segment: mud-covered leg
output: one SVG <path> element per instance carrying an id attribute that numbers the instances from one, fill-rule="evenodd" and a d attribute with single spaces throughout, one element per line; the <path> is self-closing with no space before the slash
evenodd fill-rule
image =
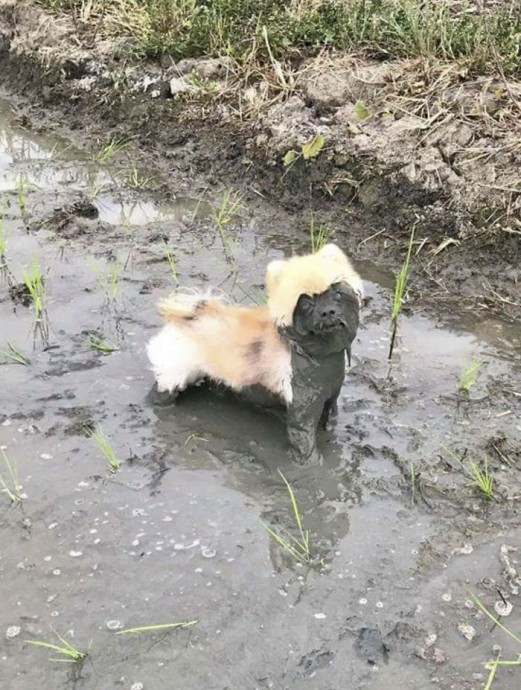
<path id="1" fill-rule="evenodd" d="M 298 402 L 291 405 L 288 410 L 287 421 L 288 436 L 291 447 L 291 452 L 293 459 L 297 462 L 302 464 L 307 463 L 320 462 L 321 457 L 317 450 L 317 428 L 320 420 L 324 405 L 322 400 L 316 400 L 314 401 L 308 401 L 304 404 Z"/>
<path id="2" fill-rule="evenodd" d="M 338 409 L 337 401 L 340 391 L 338 391 L 335 395 L 330 398 L 325 402 L 319 424 L 322 429 L 326 430 L 329 421 L 332 415 L 336 416 Z"/>
<path id="3" fill-rule="evenodd" d="M 176 404 L 178 396 L 180 391 L 176 389 L 172 392 L 163 390 L 164 391 L 159 390 L 157 382 L 152 386 L 149 392 L 147 397 L 149 402 L 153 405 L 160 407 L 166 407 L 171 406 Z"/>

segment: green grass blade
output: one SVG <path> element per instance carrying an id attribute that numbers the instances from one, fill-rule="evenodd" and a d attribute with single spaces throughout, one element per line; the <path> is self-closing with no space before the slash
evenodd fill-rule
<path id="1" fill-rule="evenodd" d="M 117 632 L 116 635 L 131 634 L 146 632 L 165 630 L 188 627 L 197 624 L 199 620 L 195 619 L 194 620 L 182 622 L 153 625 L 135 627 L 122 630 Z"/>
<path id="2" fill-rule="evenodd" d="M 507 628 L 485 607 L 477 596 L 471 591 L 469 591 L 469 595 L 479 609 L 492 621 L 509 636 L 513 639 L 521 646 L 521 638 L 518 637 Z"/>

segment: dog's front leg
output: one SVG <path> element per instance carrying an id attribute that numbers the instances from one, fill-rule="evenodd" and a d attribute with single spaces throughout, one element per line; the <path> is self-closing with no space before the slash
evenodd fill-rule
<path id="1" fill-rule="evenodd" d="M 288 436 L 291 447 L 291 454 L 293 459 L 300 464 L 317 463 L 321 462 L 321 456 L 317 449 L 317 429 L 321 416 L 324 404 L 322 400 L 299 400 L 297 399 L 289 406 L 287 416 L 287 424 Z"/>

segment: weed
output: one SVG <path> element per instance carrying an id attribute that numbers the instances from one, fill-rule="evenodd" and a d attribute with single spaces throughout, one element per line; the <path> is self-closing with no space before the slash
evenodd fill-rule
<path id="1" fill-rule="evenodd" d="M 310 229 L 309 231 L 311 248 L 311 252 L 314 253 L 318 252 L 328 241 L 332 233 L 331 229 L 325 224 L 316 225 L 313 217 L 310 223 Z"/>
<path id="2" fill-rule="evenodd" d="M 150 632 L 168 630 L 187 627 L 197 624 L 199 620 L 193 620 L 189 621 L 175 623 L 161 624 L 155 625 L 141 626 L 125 629 L 117 632 L 116 635 L 131 634 L 136 634 L 146 632 Z"/>
<path id="3" fill-rule="evenodd" d="M 95 157 L 96 162 L 102 165 L 106 163 L 114 156 L 128 147 L 129 142 L 121 138 L 113 137 L 107 144 L 102 147 Z"/>
<path id="4" fill-rule="evenodd" d="M 164 255 L 169 265 L 171 275 L 175 283 L 178 283 L 178 277 L 175 258 L 167 242 L 163 238 L 162 242 Z"/>
<path id="5" fill-rule="evenodd" d="M 488 462 L 485 456 L 484 466 L 484 470 L 475 462 L 471 460 L 470 464 L 472 476 L 475 485 L 488 500 L 494 499 L 494 484 L 493 479 L 488 470 Z"/>
<path id="6" fill-rule="evenodd" d="M 153 179 L 150 177 L 146 177 L 140 173 L 135 165 L 131 164 L 131 165 L 126 175 L 126 180 L 129 185 L 136 189 L 144 189 L 148 187 L 153 183 Z"/>
<path id="7" fill-rule="evenodd" d="M 295 163 L 299 158 L 303 158 L 304 160 L 308 160 L 317 156 L 322 149 L 325 143 L 325 137 L 321 134 L 317 134 L 316 136 L 301 145 L 301 150 L 298 152 L 292 149 L 287 152 L 283 159 L 284 166 L 289 166 Z"/>
<path id="8" fill-rule="evenodd" d="M 8 476 L 6 479 L 0 472 L 0 484 L 2 488 L 2 493 L 6 493 L 11 502 L 14 504 L 21 502 L 25 496 L 22 493 L 22 486 L 19 481 L 18 472 L 16 466 L 9 459 L 3 448 L 0 449 L 3 460 L 8 472 Z"/>
<path id="9" fill-rule="evenodd" d="M 56 658 L 50 658 L 50 661 L 56 661 L 66 663 L 79 663 L 85 660 L 87 656 L 87 652 L 82 652 L 69 642 L 66 640 L 53 630 L 54 633 L 62 644 L 60 645 L 38 640 L 25 640 L 26 643 L 35 646 L 43 647 L 59 654 L 62 657 Z"/>
<path id="10" fill-rule="evenodd" d="M 206 438 L 195 433 L 191 433 L 187 438 L 183 446 L 187 446 L 190 442 L 194 440 L 198 440 L 202 442 L 206 443 L 210 442 Z"/>
<path id="11" fill-rule="evenodd" d="M 0 354 L 4 356 L 6 364 L 8 362 L 15 363 L 23 365 L 30 365 L 30 360 L 23 355 L 12 343 L 8 341 L 7 344 L 7 350 L 0 350 Z"/>
<path id="12" fill-rule="evenodd" d="M 406 257 L 396 277 L 395 288 L 391 311 L 391 334 L 388 358 L 390 360 L 392 357 L 398 325 L 398 320 L 401 310 L 405 293 L 409 278 L 409 270 L 414 238 L 414 230 L 413 228 L 409 241 Z"/>
<path id="13" fill-rule="evenodd" d="M 109 354 L 113 352 L 117 349 L 111 345 L 106 341 L 102 340 L 102 338 L 94 334 L 90 335 L 89 347 L 94 350 L 98 351 L 104 354 Z"/>
<path id="14" fill-rule="evenodd" d="M 121 462 L 117 457 L 113 448 L 108 438 L 107 438 L 100 425 L 98 425 L 97 429 L 88 433 L 88 435 L 94 442 L 106 459 L 108 464 L 109 470 L 112 473 L 116 472 L 121 466 Z"/>
<path id="15" fill-rule="evenodd" d="M 477 375 L 479 370 L 483 364 L 483 361 L 476 358 L 473 358 L 471 363 L 462 370 L 460 377 L 459 386 L 459 390 L 467 394 L 472 386 L 473 387 L 477 382 Z"/>
<path id="16" fill-rule="evenodd" d="M 285 484 L 290 498 L 294 520 L 298 531 L 298 538 L 295 537 L 286 530 L 282 529 L 284 536 L 276 531 L 271 527 L 262 522 L 263 526 L 273 539 L 281 546 L 296 560 L 302 563 L 307 563 L 311 561 L 311 556 L 309 538 L 309 531 L 303 529 L 302 517 L 295 494 L 291 486 L 279 469 L 279 473 Z"/>

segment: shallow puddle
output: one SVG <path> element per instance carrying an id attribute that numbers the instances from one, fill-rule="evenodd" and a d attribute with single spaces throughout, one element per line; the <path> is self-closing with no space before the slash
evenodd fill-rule
<path id="1" fill-rule="evenodd" d="M 0 633 L 8 636 L 0 654 L 0 676 L 11 690 L 62 687 L 152 689 L 280 688 L 326 690 L 345 688 L 483 688 L 487 673 L 482 666 L 498 642 L 506 659 L 514 657 L 516 646 L 469 603 L 468 586 L 477 591 L 484 578 L 495 584 L 478 590 L 488 604 L 498 599 L 497 588 L 516 605 L 505 625 L 520 628 L 519 604 L 500 556 L 500 546 L 520 544 L 518 507 L 521 483 L 515 452 L 520 443 L 520 328 L 483 315 L 404 312 L 392 367 L 387 360 L 391 276 L 374 265 L 359 263 L 368 298 L 334 427 L 321 437 L 324 465 L 304 468 L 291 464 L 286 454 L 284 425 L 278 416 L 201 388 L 188 392 L 174 409 L 153 409 L 146 399 L 152 380 L 143 349 L 159 326 L 155 303 L 177 285 L 219 288 L 243 303 L 262 301 L 265 263 L 304 247 L 293 231 L 245 214 L 219 233 L 210 214 L 216 199 L 157 203 L 142 190 L 129 190 L 109 168 L 73 155 L 69 143 L 34 135 L 9 122 L 7 102 L 0 105 L 0 183 L 6 251 L 0 288 L 0 349 L 6 362 L 1 368 L 0 445 L 19 475 L 24 501 L 10 508 L 7 493 L 0 494 Z M 269 536 L 261 522 L 293 532 L 290 501 L 276 469 L 281 469 L 296 493 L 311 540 L 314 566 L 297 565 Z M 46 650 L 25 644 L 26 639 L 56 641 L 52 629 L 90 653 L 82 667 L 48 663 Z M 35 330 L 34 310 L 17 297 L 23 274 L 39 266 L 45 282 L 45 329 Z M 497 498 L 487 503 L 470 484 L 470 459 L 480 461 L 490 452 Z M 105 458 L 86 435 L 100 424 L 123 465 L 111 475 Z M 117 629 L 195 620 L 197 624 L 170 632 L 116 635 Z M 468 398 L 457 392 L 461 371 L 475 359 L 482 362 Z M 100 215 L 88 219 L 71 211 L 80 193 L 90 198 Z M 503 669 L 499 688 L 513 690 L 520 686 L 516 669 Z M 470 642 L 460 631 L 461 624 L 473 627 L 476 636 Z M 0 476 L 10 481 L 7 465 L 0 457 Z M 29 361 L 27 365 L 13 362 L 13 349 Z M 27 181 L 21 205 L 19 176 Z M 92 194 L 105 182 L 110 190 Z"/>

